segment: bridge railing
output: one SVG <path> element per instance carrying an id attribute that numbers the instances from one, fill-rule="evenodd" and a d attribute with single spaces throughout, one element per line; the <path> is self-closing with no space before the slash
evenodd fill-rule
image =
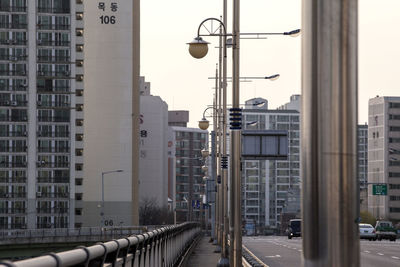
<path id="1" fill-rule="evenodd" d="M 148 228 L 153 230 L 156 228 L 150 228 L 143 226 L 123 226 L 119 227 L 99 227 L 69 228 L 58 228 L 34 229 L 0 230 L 0 245 L 15 244 L 44 243 L 53 242 L 57 243 L 61 242 L 69 242 L 74 240 L 79 241 L 79 240 L 84 241 L 107 241 L 112 239 L 119 238 L 135 234 L 140 234 L 149 231 Z"/>
<path id="2" fill-rule="evenodd" d="M 47 255 L 20 261 L 10 262 L 8 261 L 0 262 L 0 267 L 55 267 L 78 266 L 87 267 L 96 266 L 138 266 L 142 267 L 153 266 L 178 266 L 183 257 L 195 238 L 201 233 L 201 226 L 197 223 L 185 223 L 183 224 L 163 227 L 152 231 L 127 237 L 88 247 L 80 247 L 76 249 L 58 253 L 51 253 Z"/>

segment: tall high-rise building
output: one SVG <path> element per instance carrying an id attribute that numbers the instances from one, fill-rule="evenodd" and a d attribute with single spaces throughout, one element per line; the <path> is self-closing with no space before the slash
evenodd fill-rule
<path id="1" fill-rule="evenodd" d="M 141 125 L 140 130 L 140 168 L 139 172 L 140 190 L 140 201 L 149 201 L 160 207 L 167 207 L 168 203 L 168 135 L 169 131 L 168 122 L 168 105 L 158 96 L 154 96 L 150 94 L 150 83 L 144 81 L 144 77 L 141 77 L 143 92 L 140 97 L 141 117 L 140 121 Z"/>
<path id="2" fill-rule="evenodd" d="M 178 223 L 186 221 L 199 221 L 203 219 L 205 213 L 201 206 L 202 201 L 202 197 L 205 193 L 205 182 L 203 178 L 205 174 L 202 168 L 204 164 L 201 154 L 201 150 L 208 147 L 208 131 L 202 130 L 195 128 L 189 128 L 182 126 L 171 126 L 172 132 L 171 142 L 175 145 L 175 175 L 176 179 L 175 184 L 176 188 L 175 192 L 176 220 Z M 188 111 L 169 111 L 169 123 L 173 125 L 185 125 L 188 121 Z"/>
<path id="3" fill-rule="evenodd" d="M 300 175 L 299 171 L 300 167 L 299 151 L 300 147 L 300 113 L 296 110 L 269 110 L 265 99 L 257 98 L 246 101 L 246 109 L 243 110 L 243 130 L 282 130 L 288 133 L 289 152 L 287 160 L 245 160 L 243 164 L 242 177 L 243 175 L 243 219 L 249 221 L 253 221 L 261 232 L 264 229 L 279 230 L 281 223 L 281 216 L 287 204 L 294 205 L 294 203 L 288 201 L 289 198 L 288 193 L 299 192 L 300 186 Z"/>
<path id="4" fill-rule="evenodd" d="M 84 21 L 85 25 L 84 42 L 85 57 L 84 68 L 85 82 L 84 139 L 84 167 L 85 177 L 83 183 L 83 211 L 82 218 L 83 226 L 138 225 L 139 188 L 138 179 L 139 172 L 140 96 L 139 61 L 139 15 L 138 0 L 130 1 L 114 0 L 112 1 L 85 1 Z M 104 174 L 104 183 L 102 183 L 102 174 Z"/>
<path id="5" fill-rule="evenodd" d="M 378 97 L 378 96 L 369 100 L 368 125 L 368 210 L 376 217 L 396 221 L 400 221 L 400 97 Z M 374 187 L 377 184 L 383 184 L 387 186 L 387 195 L 374 195 Z"/>
<path id="6" fill-rule="evenodd" d="M 358 160 L 358 176 L 360 192 L 360 211 L 364 211 L 368 210 L 368 199 L 367 195 L 368 189 L 368 135 L 368 124 L 358 125 L 357 130 L 358 148 L 357 146 Z"/>
<path id="7" fill-rule="evenodd" d="M 1 0 L 0 5 L 0 229 L 36 228 L 64 228 L 76 226 L 75 214 L 82 214 L 78 205 L 83 177 L 82 165 L 83 161 L 83 52 L 83 1 L 55 0 L 39 1 L 29 0 Z"/>

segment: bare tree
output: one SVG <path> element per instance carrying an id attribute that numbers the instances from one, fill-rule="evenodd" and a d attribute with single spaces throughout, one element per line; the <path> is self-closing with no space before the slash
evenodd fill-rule
<path id="1" fill-rule="evenodd" d="M 140 201 L 139 214 L 139 221 L 140 225 L 160 225 L 173 224 L 173 212 L 169 210 L 167 206 L 162 207 L 158 206 L 156 198 L 149 198 L 145 197 Z"/>

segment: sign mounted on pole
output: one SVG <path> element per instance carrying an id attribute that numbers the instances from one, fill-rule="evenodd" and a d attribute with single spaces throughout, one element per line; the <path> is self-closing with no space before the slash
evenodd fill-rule
<path id="1" fill-rule="evenodd" d="M 287 159 L 288 153 L 288 131 L 270 130 L 255 130 L 251 131 L 243 130 L 242 133 L 242 157 L 247 160 L 252 159 L 279 160 L 283 160 Z"/>
<path id="2" fill-rule="evenodd" d="M 373 195 L 387 195 L 387 184 L 373 184 L 372 187 Z"/>

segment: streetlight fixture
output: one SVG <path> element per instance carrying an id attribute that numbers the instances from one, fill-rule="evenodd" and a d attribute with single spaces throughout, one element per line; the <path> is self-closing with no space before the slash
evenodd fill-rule
<path id="1" fill-rule="evenodd" d="M 188 43 L 189 45 L 189 53 L 195 58 L 199 59 L 204 57 L 208 52 L 208 45 L 209 43 L 205 41 L 199 36 L 195 38 L 194 39 L 192 42 Z"/>
<path id="2" fill-rule="evenodd" d="M 119 169 L 120 170 L 115 170 L 102 172 L 102 197 L 101 214 L 102 219 L 101 224 L 101 226 L 103 226 L 105 221 L 104 218 L 105 214 L 104 205 L 105 207 L 104 194 L 104 175 L 112 173 L 116 173 L 123 172 L 123 170 Z"/>

